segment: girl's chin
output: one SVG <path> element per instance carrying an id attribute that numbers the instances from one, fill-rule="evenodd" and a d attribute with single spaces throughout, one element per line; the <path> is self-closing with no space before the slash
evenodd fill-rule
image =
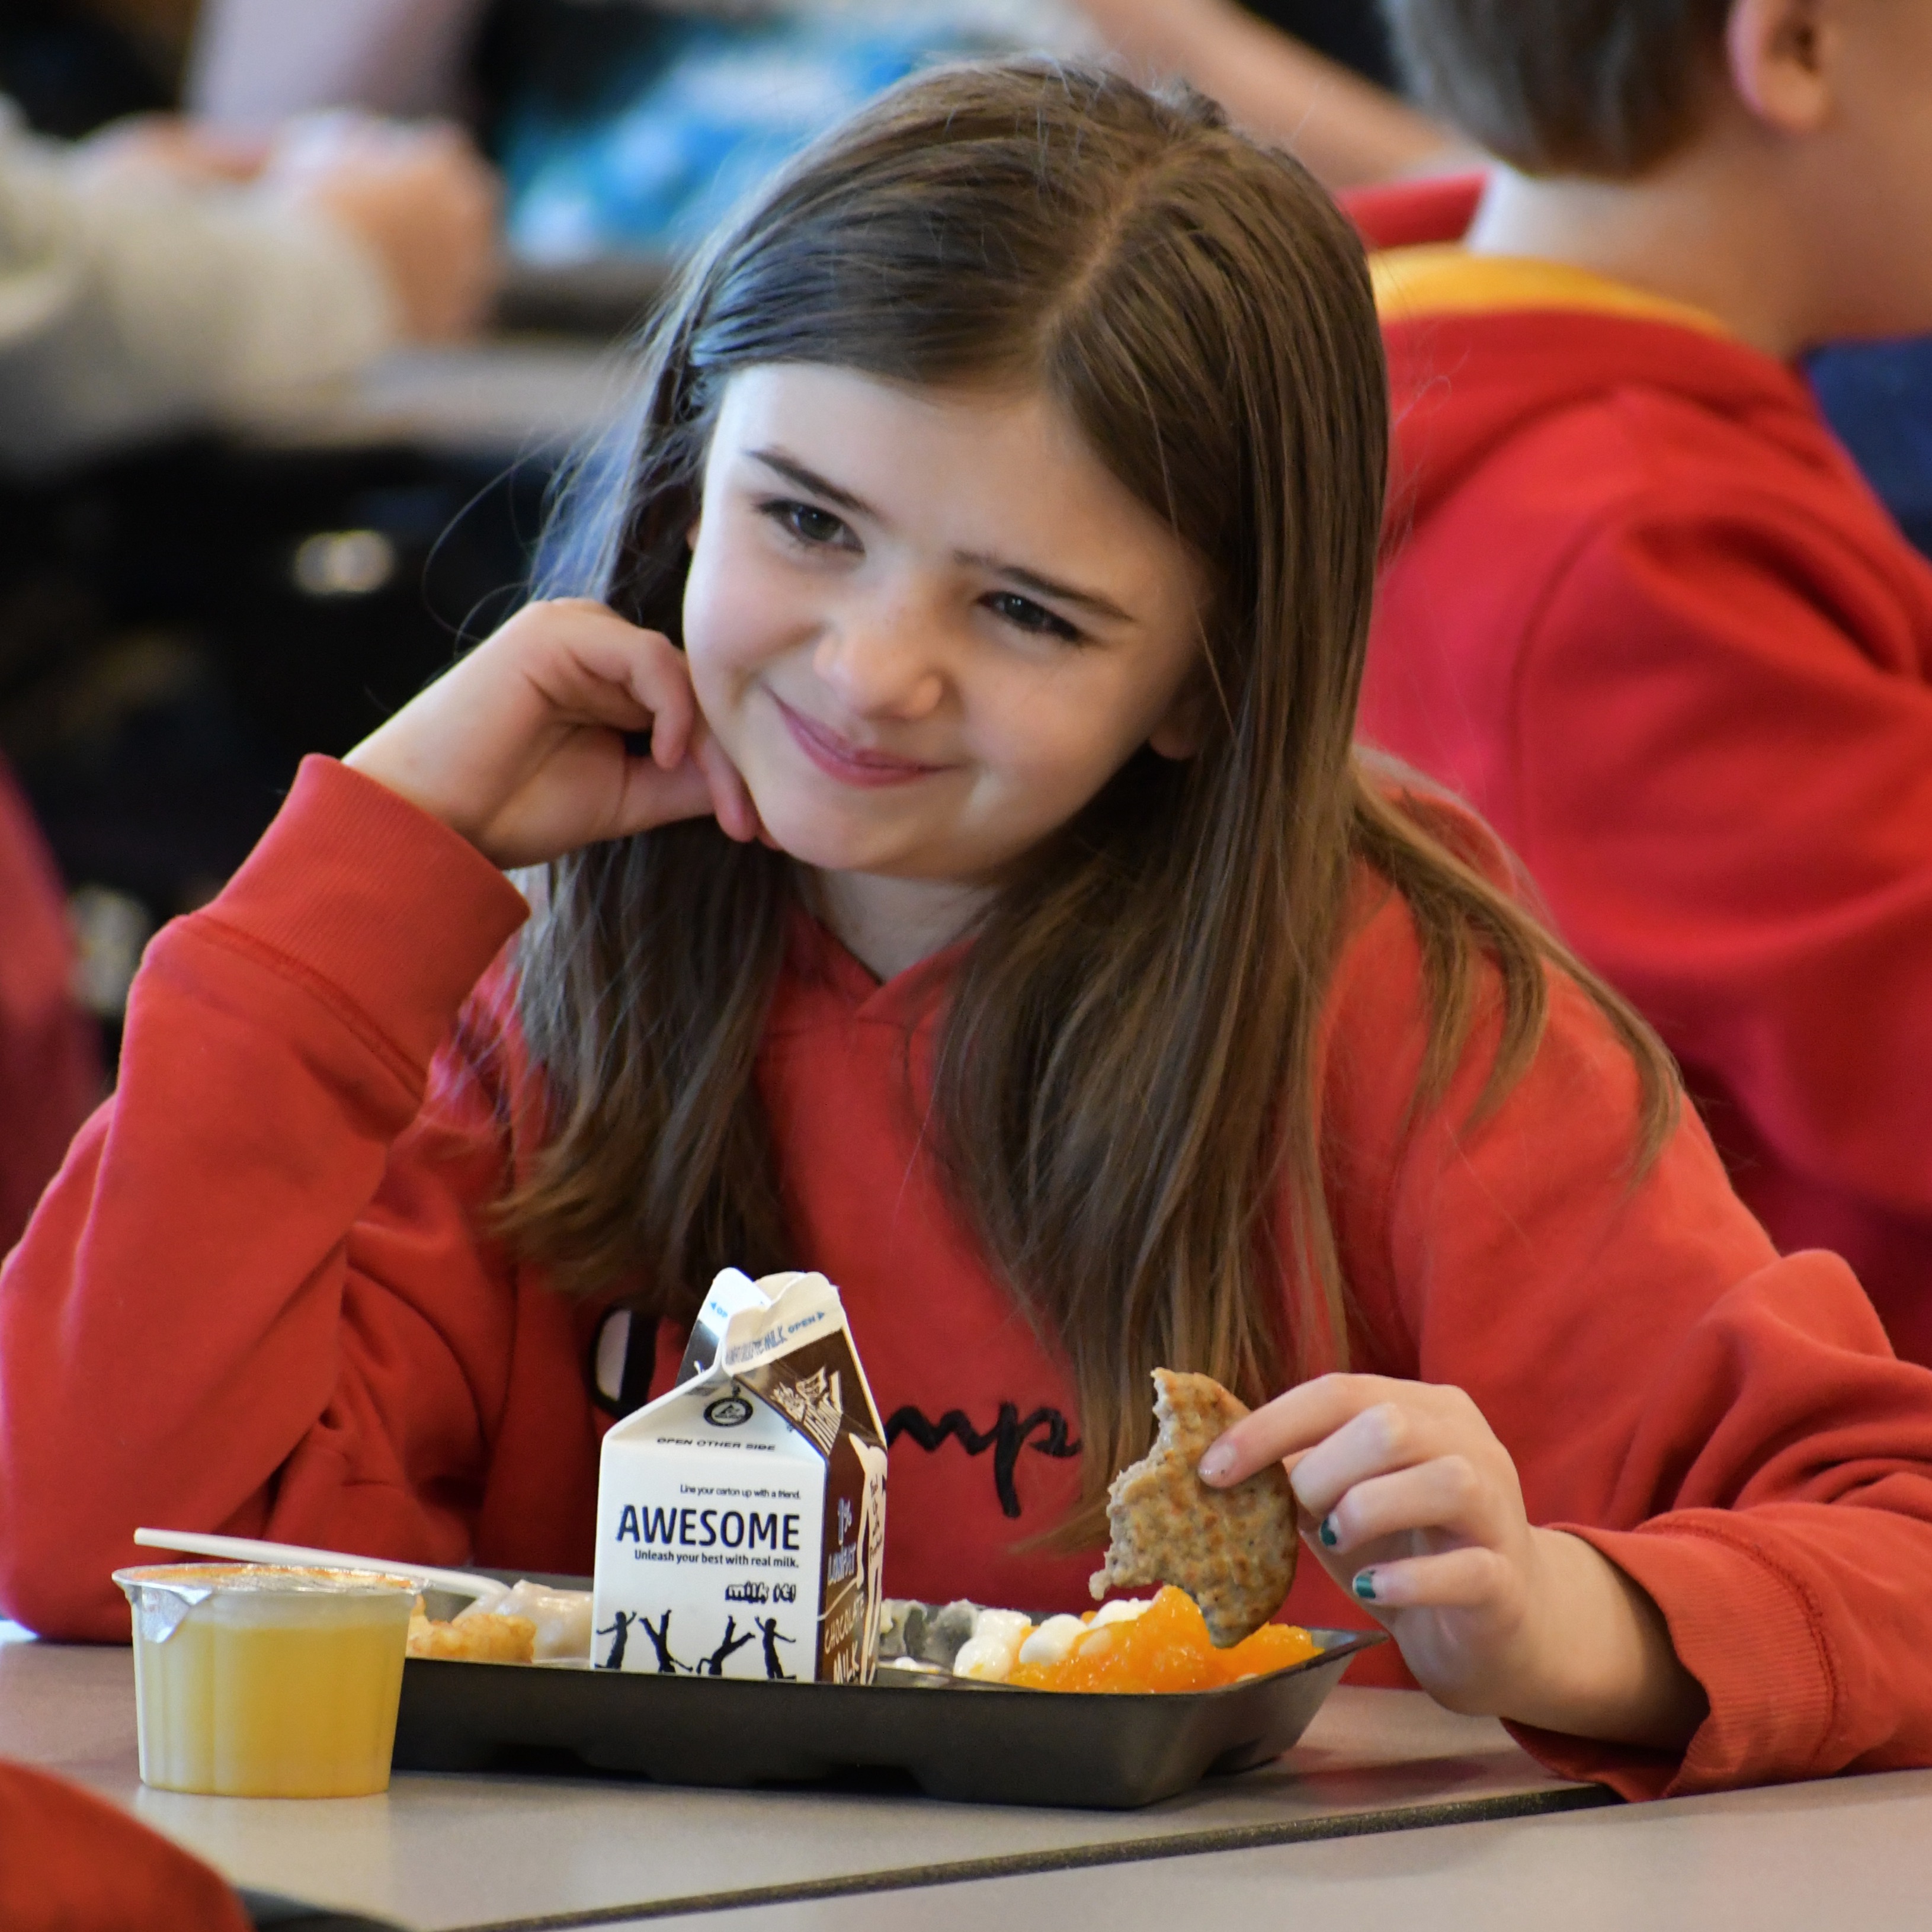
<path id="1" fill-rule="evenodd" d="M 854 828 L 826 823 L 823 816 L 807 812 L 767 811 L 760 802 L 760 818 L 779 849 L 797 862 L 829 872 L 895 872 L 901 870 L 907 854 L 894 842 L 879 838 L 875 830 L 868 836 L 856 835 Z"/>

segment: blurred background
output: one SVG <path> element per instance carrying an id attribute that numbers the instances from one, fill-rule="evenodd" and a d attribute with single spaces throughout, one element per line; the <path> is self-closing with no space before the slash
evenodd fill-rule
<path id="1" fill-rule="evenodd" d="M 1443 157 L 1440 137 L 1396 101 L 1378 16 L 1359 0 L 4 0 L 0 31 L 0 743 L 58 868 L 78 948 L 76 983 L 112 1058 L 128 980 L 154 926 L 214 893 L 266 825 L 302 754 L 343 752 L 513 607 L 524 592 L 548 484 L 566 452 L 613 412 L 621 390 L 613 347 L 635 328 L 677 255 L 795 149 L 874 92 L 933 58 L 1012 50 L 1114 56 L 1151 76 L 1188 75 L 1340 186 L 1398 174 Z"/>
<path id="2" fill-rule="evenodd" d="M 514 607 L 524 590 L 548 486 L 566 450 L 610 416 L 621 392 L 612 347 L 635 327 L 677 255 L 794 150 L 872 93 L 934 58 L 1010 49 L 1110 55 L 1148 76 L 1187 76 L 1255 130 L 1288 143 L 1336 189 L 1468 163 L 1401 102 L 1372 0 L 3 0 L 0 32 L 0 745 L 52 854 L 78 947 L 73 982 L 102 1032 L 108 1069 L 131 970 L 155 925 L 214 892 L 268 821 L 303 753 L 344 751 Z M 1932 536 L 1924 423 L 1900 399 L 1927 390 L 1920 350 L 1822 368 L 1827 402 L 1919 542 Z M 0 927 L 15 894 L 0 862 Z"/>

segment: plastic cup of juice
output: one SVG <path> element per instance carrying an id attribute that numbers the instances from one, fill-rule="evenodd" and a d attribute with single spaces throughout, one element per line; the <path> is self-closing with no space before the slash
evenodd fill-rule
<path id="1" fill-rule="evenodd" d="M 232 1796 L 304 1797 L 368 1796 L 387 1790 L 414 1587 L 404 1580 L 372 1572 L 247 1564 L 201 1564 L 133 1568 L 113 1574 L 133 1606 L 140 1766 L 143 1783 L 164 1790 Z"/>

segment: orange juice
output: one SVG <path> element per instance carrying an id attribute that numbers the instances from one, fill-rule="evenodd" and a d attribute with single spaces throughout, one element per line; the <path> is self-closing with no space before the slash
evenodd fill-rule
<path id="1" fill-rule="evenodd" d="M 399 1580 L 364 1572 L 198 1564 L 135 1569 L 116 1573 L 134 1606 L 139 1749 L 142 1780 L 158 1788 L 224 1796 L 293 1797 L 364 1796 L 387 1790 L 413 1588 Z"/>

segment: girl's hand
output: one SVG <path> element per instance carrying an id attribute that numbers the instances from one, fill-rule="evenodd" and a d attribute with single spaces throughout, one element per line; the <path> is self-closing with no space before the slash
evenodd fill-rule
<path id="1" fill-rule="evenodd" d="M 1634 1581 L 1582 1539 L 1529 1524 L 1514 1462 L 1472 1401 L 1462 1390 L 1370 1376 L 1334 1374 L 1300 1386 L 1268 1404 L 1223 1435 L 1199 1465 L 1204 1480 L 1226 1486 L 1280 1458 L 1308 1521 L 1304 1540 L 1331 1574 L 1391 1633 L 1419 1683 L 1450 1709 L 1504 1717 L 1568 1734 L 1676 1750 L 1685 1745 L 1708 1708 L 1701 1688 L 1678 1660 L 1657 1605 Z"/>
<path id="2" fill-rule="evenodd" d="M 602 604 L 572 598 L 529 605 L 353 750 L 344 762 L 444 821 L 502 868 L 544 862 L 581 847 L 683 819 L 712 814 L 729 836 L 742 843 L 764 836 L 749 793 L 699 712 L 684 657 L 664 636 L 633 626 Z M 649 756 L 633 754 L 626 737 L 649 733 Z"/>

